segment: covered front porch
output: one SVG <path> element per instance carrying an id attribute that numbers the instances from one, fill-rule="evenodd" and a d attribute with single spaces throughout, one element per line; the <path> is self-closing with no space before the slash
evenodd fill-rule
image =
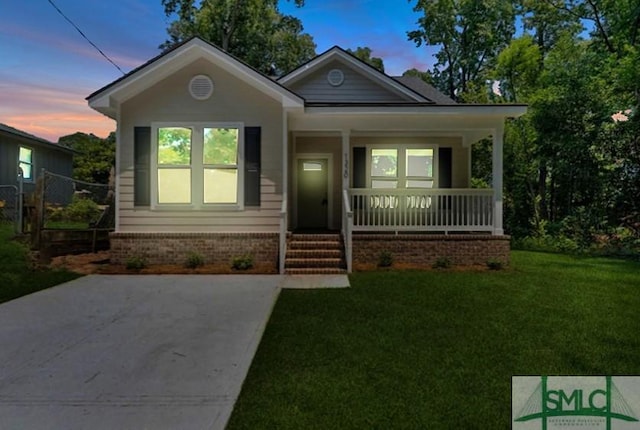
<path id="1" fill-rule="evenodd" d="M 523 114 L 525 108 L 510 106 L 483 106 L 453 105 L 436 109 L 432 106 L 407 107 L 359 106 L 307 107 L 304 112 L 290 111 L 285 121 L 288 132 L 283 156 L 287 159 L 287 190 L 282 215 L 282 235 L 295 230 L 313 228 L 341 231 L 344 242 L 347 268 L 351 272 L 353 264 L 354 235 L 377 235 L 384 241 L 384 233 L 438 236 L 442 240 L 453 233 L 471 235 L 476 238 L 483 236 L 503 236 L 503 134 L 505 117 Z M 492 139 L 492 188 L 483 189 L 471 188 L 471 146 L 484 138 Z"/>

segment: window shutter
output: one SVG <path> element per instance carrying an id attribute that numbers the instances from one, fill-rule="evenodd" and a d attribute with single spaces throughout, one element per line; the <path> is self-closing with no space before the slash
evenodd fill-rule
<path id="1" fill-rule="evenodd" d="M 134 127 L 134 206 L 150 206 L 150 165 L 151 143 L 151 127 Z"/>
<path id="2" fill-rule="evenodd" d="M 244 156 L 245 160 L 244 167 L 244 201 L 245 206 L 260 206 L 261 200 L 261 192 L 260 188 L 261 174 L 261 127 L 245 127 L 245 145 Z"/>
<path id="3" fill-rule="evenodd" d="M 366 188 L 366 147 L 353 147 L 353 188 Z"/>
<path id="4" fill-rule="evenodd" d="M 439 148 L 438 181 L 438 188 L 452 188 L 452 148 L 441 147 L 443 148 Z"/>

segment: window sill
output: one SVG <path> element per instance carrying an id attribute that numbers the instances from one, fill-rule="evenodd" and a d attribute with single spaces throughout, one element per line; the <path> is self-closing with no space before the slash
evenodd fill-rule
<path id="1" fill-rule="evenodd" d="M 149 209 L 154 212 L 239 212 L 244 210 L 244 207 L 237 205 L 207 205 L 203 206 L 189 205 L 162 205 L 158 206 L 153 206 Z"/>

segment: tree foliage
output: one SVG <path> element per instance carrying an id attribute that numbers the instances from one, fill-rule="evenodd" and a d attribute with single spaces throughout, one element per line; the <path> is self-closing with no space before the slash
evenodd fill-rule
<path id="1" fill-rule="evenodd" d="M 418 21 L 419 28 L 408 32 L 408 37 L 419 46 L 423 44 L 441 46 L 440 51 L 436 55 L 437 62 L 434 67 L 433 76 L 436 86 L 454 100 L 465 101 L 474 100 L 482 95 L 487 74 L 496 56 L 509 42 L 515 32 L 514 17 L 515 12 L 512 2 L 507 0 L 418 0 L 413 10 L 423 14 Z"/>
<path id="2" fill-rule="evenodd" d="M 167 29 L 169 39 L 159 47 L 167 49 L 194 36 L 198 36 L 216 45 L 264 73 L 282 73 L 287 72 L 315 56 L 315 45 L 311 36 L 303 31 L 301 20 L 291 16 L 283 14 L 278 10 L 278 0 L 161 0 L 167 17 L 175 17 Z M 305 0 L 295 0 L 296 6 L 303 6 Z"/>
<path id="3" fill-rule="evenodd" d="M 417 29 L 408 33 L 409 39 L 419 45 L 423 43 L 439 47 L 433 74 L 434 84 L 458 100 L 528 103 L 528 113 L 521 118 L 507 122 L 505 130 L 505 218 L 507 230 L 516 236 L 561 237 L 573 244 L 569 247 L 594 246 L 603 236 L 615 241 L 623 237 L 632 238 L 635 248 L 640 249 L 640 70 L 640 3 L 636 0 L 519 0 L 515 2 L 447 0 L 416 1 L 415 10 L 423 13 Z M 480 142 L 473 145 L 473 176 L 478 183 L 491 181 L 491 142 Z M 523 31 L 514 39 L 512 30 L 517 23 Z"/>
<path id="4" fill-rule="evenodd" d="M 112 132 L 105 140 L 92 134 L 88 134 L 77 132 L 70 135 L 64 136 L 59 139 L 59 143 L 67 146 L 76 151 L 73 158 L 73 178 L 91 183 L 108 184 L 111 169 L 115 164 L 115 133 Z"/>
<path id="5" fill-rule="evenodd" d="M 368 47 L 357 47 L 355 50 L 347 49 L 347 52 L 351 54 L 382 72 L 384 72 L 384 66 L 383 59 L 378 57 L 371 57 L 372 50 Z"/>

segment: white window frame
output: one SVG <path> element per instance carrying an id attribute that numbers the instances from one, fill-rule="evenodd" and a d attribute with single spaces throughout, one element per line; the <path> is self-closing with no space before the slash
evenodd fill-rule
<path id="1" fill-rule="evenodd" d="M 435 144 L 405 144 L 399 143 L 395 144 L 389 143 L 383 144 L 372 144 L 366 145 L 366 172 L 367 186 L 373 189 L 372 182 L 373 178 L 371 174 L 371 169 L 372 149 L 393 149 L 397 150 L 397 176 L 394 178 L 398 185 L 396 188 L 388 188 L 391 189 L 411 189 L 406 186 L 407 180 L 421 180 L 421 178 L 411 176 L 407 176 L 406 153 L 407 149 L 433 149 L 433 185 L 432 189 L 438 188 L 438 165 L 439 161 L 438 156 L 439 145 Z M 383 178 L 390 181 L 395 180 L 391 176 Z"/>
<path id="2" fill-rule="evenodd" d="M 244 210 L 244 122 L 176 122 L 155 122 L 151 124 L 152 133 L 151 140 L 151 210 L 191 210 L 240 211 Z M 191 151 L 191 203 L 158 203 L 158 129 L 169 127 L 190 128 L 192 132 Z M 237 184 L 236 203 L 204 203 L 204 174 L 205 166 L 210 166 L 204 164 L 204 128 L 238 128 L 237 177 Z"/>
<path id="3" fill-rule="evenodd" d="M 35 182 L 35 172 L 36 174 L 34 156 L 35 152 L 33 148 L 25 145 L 19 145 L 18 147 L 17 166 L 19 170 L 22 164 L 29 164 L 31 167 L 31 178 L 25 178 L 23 175 L 23 181 L 26 182 L 31 183 Z M 20 150 L 23 148 L 30 151 L 31 155 L 31 162 L 29 163 L 23 162 L 20 157 Z"/>

